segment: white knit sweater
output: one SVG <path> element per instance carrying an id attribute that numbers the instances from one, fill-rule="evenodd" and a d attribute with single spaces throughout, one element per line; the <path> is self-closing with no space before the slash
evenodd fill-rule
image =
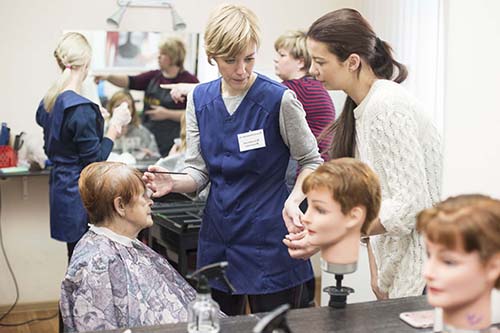
<path id="1" fill-rule="evenodd" d="M 381 290 L 389 293 L 389 298 L 404 297 L 414 295 L 421 295 L 425 284 L 422 274 L 425 253 L 422 239 L 415 230 L 416 216 L 422 209 L 429 207 L 440 200 L 442 175 L 442 150 L 440 137 L 435 127 L 421 109 L 415 99 L 400 85 L 391 81 L 379 80 L 374 83 L 366 97 L 354 111 L 356 130 L 356 154 L 359 159 L 372 167 L 379 176 L 382 189 L 382 203 L 379 218 L 388 233 L 370 238 L 378 268 L 378 285 Z"/>

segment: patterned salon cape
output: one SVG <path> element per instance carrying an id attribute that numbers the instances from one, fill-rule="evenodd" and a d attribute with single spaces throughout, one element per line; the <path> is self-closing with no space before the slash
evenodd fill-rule
<path id="1" fill-rule="evenodd" d="M 106 228 L 91 226 L 91 228 L 77 244 L 66 275 L 62 284 L 60 306 L 63 319 L 65 332 L 75 332 L 155 325 L 187 321 L 187 304 L 196 298 L 196 292 L 166 260 L 141 242 L 117 234 Z"/>

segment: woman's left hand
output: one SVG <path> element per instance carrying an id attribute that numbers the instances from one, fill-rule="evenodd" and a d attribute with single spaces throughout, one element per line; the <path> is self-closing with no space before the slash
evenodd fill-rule
<path id="1" fill-rule="evenodd" d="M 171 119 L 170 118 L 171 111 L 166 108 L 162 106 L 150 105 L 151 109 L 144 112 L 147 116 L 149 116 L 151 120 L 156 121 Z"/>
<path id="2" fill-rule="evenodd" d="M 288 251 L 290 256 L 295 259 L 308 259 L 317 252 L 319 251 L 319 248 L 311 245 L 309 243 L 306 229 L 301 232 L 297 233 L 293 233 L 287 234 L 283 240 L 283 243 L 288 247 Z"/>
<path id="3" fill-rule="evenodd" d="M 388 299 L 388 293 L 381 290 L 378 285 L 378 269 L 376 263 L 376 262 L 370 242 L 369 237 L 366 241 L 370 273 L 370 282 L 372 290 L 378 300 L 381 300 Z"/>

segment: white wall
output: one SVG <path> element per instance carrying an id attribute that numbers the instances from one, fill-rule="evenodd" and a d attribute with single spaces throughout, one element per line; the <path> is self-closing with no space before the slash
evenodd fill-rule
<path id="1" fill-rule="evenodd" d="M 463 0 L 445 1 L 448 17 L 447 27 L 448 43 L 446 61 L 445 112 L 445 133 L 444 137 L 445 147 L 443 197 L 466 192 L 477 192 L 484 193 L 500 198 L 500 63 L 498 57 L 500 53 L 500 2 L 493 0 L 485 0 L 472 2 Z"/>
<path id="2" fill-rule="evenodd" d="M 37 105 L 50 84 L 57 77 L 57 70 L 52 53 L 58 38 L 63 30 L 75 29 L 80 30 L 107 29 L 105 21 L 117 8 L 115 0 L 32 0 L 28 1 L 0 1 L 0 29 L 3 33 L 3 39 L 0 45 L 0 62 L 2 106 L 0 110 L 0 121 L 7 121 L 14 132 L 25 131 L 41 136 L 41 129 L 35 124 L 34 115 Z M 0 181 L 2 199 L 1 222 L 6 249 L 20 286 L 20 303 L 51 301 L 58 299 L 60 282 L 65 271 L 66 255 L 65 244 L 49 239 L 48 206 L 48 177 L 28 178 L 28 197 L 24 199 L 20 188 L 22 179 Z M 328 11 L 347 6 L 357 8 L 359 0 L 312 0 L 307 2 L 308 9 L 304 11 L 304 2 L 300 0 L 244 0 L 239 2 L 253 9 L 259 17 L 263 34 L 262 46 L 257 61 L 256 70 L 272 74 L 273 45 L 275 38 L 287 29 L 306 28 L 317 18 Z M 125 13 L 120 30 L 153 31 L 169 31 L 171 25 L 169 12 L 159 9 L 132 8 Z M 222 1 L 208 0 L 184 0 L 175 2 L 178 12 L 185 19 L 189 31 L 202 32 L 209 10 Z M 0 306 L 9 304 L 14 300 L 15 294 L 3 257 L 0 257 Z"/>

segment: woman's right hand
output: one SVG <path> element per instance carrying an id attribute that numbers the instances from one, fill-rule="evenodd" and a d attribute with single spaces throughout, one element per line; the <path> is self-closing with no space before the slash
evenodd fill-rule
<path id="1" fill-rule="evenodd" d="M 128 104 L 125 101 L 113 110 L 112 116 L 109 122 L 109 126 L 114 126 L 119 134 L 121 133 L 122 127 L 129 124 L 132 119 L 130 109 L 129 111 Z"/>
<path id="2" fill-rule="evenodd" d="M 298 203 L 289 197 L 284 203 L 284 207 L 282 211 L 282 216 L 285 223 L 287 229 L 289 233 L 299 233 L 304 230 L 304 225 L 300 222 L 304 214 L 300 209 L 299 204 L 301 203 Z"/>
<path id="3" fill-rule="evenodd" d="M 194 83 L 178 83 L 174 84 L 163 84 L 159 86 L 164 89 L 171 89 L 170 94 L 172 98 L 172 100 L 176 103 L 181 103 L 185 102 L 186 98 L 186 97 L 190 91 L 194 89 L 194 87 L 198 84 Z"/>
<path id="4" fill-rule="evenodd" d="M 95 84 L 99 84 L 100 81 L 104 81 L 107 80 L 107 75 L 94 75 L 94 80 Z"/>
<path id="5" fill-rule="evenodd" d="M 174 182 L 172 177 L 170 174 L 156 173 L 155 172 L 165 172 L 170 171 L 162 167 L 154 165 L 150 165 L 143 175 L 142 178 L 147 188 L 151 189 L 153 192 L 152 198 L 157 198 L 166 195 L 172 191 Z"/>

